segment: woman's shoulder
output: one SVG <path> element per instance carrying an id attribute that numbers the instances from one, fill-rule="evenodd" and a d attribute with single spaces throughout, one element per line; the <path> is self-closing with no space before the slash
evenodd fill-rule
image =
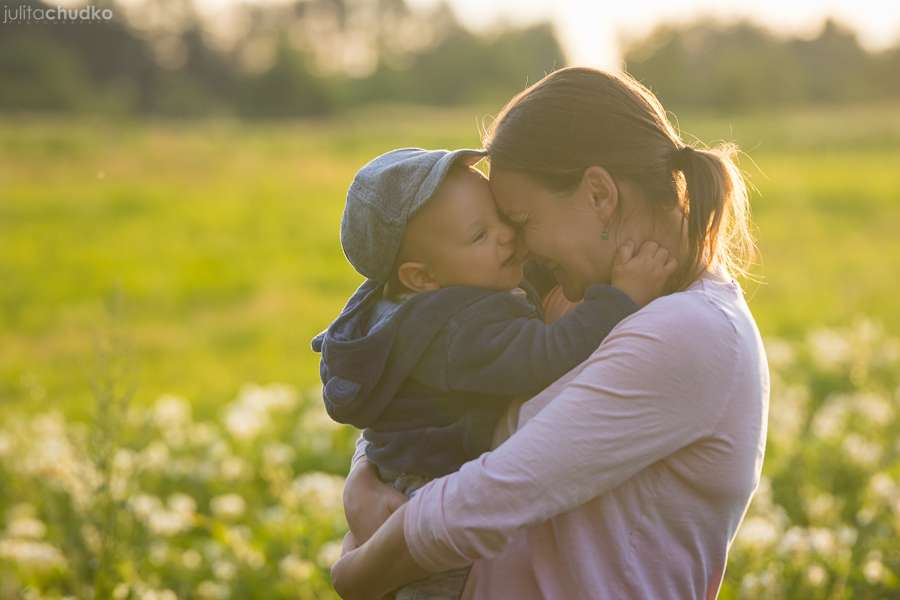
<path id="1" fill-rule="evenodd" d="M 742 301 L 740 290 L 735 284 L 701 281 L 684 291 L 673 293 L 656 299 L 623 321 L 613 335 L 634 337 L 638 342 L 694 360 L 702 356 L 725 359 L 740 342 L 739 333 L 733 317 Z"/>

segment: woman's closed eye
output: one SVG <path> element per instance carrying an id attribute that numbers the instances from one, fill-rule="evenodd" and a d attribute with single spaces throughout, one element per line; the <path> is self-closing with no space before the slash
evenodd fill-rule
<path id="1" fill-rule="evenodd" d="M 475 234 L 475 235 L 472 239 L 472 243 L 476 243 L 481 241 L 486 238 L 486 231 L 482 230 Z"/>

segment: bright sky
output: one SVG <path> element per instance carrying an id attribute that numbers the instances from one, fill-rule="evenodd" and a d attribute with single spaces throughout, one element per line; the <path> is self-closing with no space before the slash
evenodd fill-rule
<path id="1" fill-rule="evenodd" d="M 528 23 L 543 19 L 552 19 L 571 63 L 610 68 L 619 67 L 618 39 L 623 35 L 635 36 L 647 33 L 660 22 L 690 21 L 702 16 L 714 16 L 724 19 L 748 18 L 781 32 L 814 36 L 829 15 L 858 31 L 861 44 L 871 49 L 879 49 L 900 41 L 900 0 L 591 0 L 447 0 L 461 21 L 474 29 L 488 28 L 499 22 Z M 196 0 L 200 7 L 211 14 L 240 0 Z M 406 0 L 410 6 L 432 7 L 440 0 Z M 254 0 L 260 2 L 286 3 L 291 0 Z"/>
<path id="2" fill-rule="evenodd" d="M 828 16 L 832 16 L 856 30 L 863 45 L 873 49 L 889 46 L 900 40 L 900 0 L 583 0 L 448 0 L 461 21 L 474 28 L 488 27 L 500 20 L 524 24 L 547 17 L 553 21 L 571 62 L 593 66 L 612 68 L 619 66 L 618 40 L 621 35 L 638 35 L 646 33 L 661 22 L 689 21 L 701 16 L 711 15 L 727 19 L 746 17 L 779 31 L 811 36 L 816 34 Z M 407 0 L 411 6 L 433 6 L 437 0 Z"/>

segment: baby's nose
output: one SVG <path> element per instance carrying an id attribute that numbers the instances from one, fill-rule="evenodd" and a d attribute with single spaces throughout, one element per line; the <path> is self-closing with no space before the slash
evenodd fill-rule
<path id="1" fill-rule="evenodd" d="M 506 245 L 514 242 L 516 238 L 516 232 L 514 228 L 506 224 L 500 224 L 500 230 L 498 239 L 501 244 Z"/>

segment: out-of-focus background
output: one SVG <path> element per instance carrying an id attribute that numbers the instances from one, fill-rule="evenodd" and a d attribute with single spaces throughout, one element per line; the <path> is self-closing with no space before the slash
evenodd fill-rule
<path id="1" fill-rule="evenodd" d="M 740 164 L 753 186 L 752 203 L 761 256 L 754 279 L 743 282 L 769 351 L 774 383 L 765 476 L 731 553 L 722 598 L 900 598 L 900 310 L 900 8 L 888 1 L 776 2 L 591 2 L 430 0 L 139 0 L 51 5 L 32 0 L 0 1 L 0 598 L 329 598 L 328 570 L 346 528 L 339 499 L 355 432 L 327 420 L 317 388 L 319 368 L 308 341 L 332 320 L 361 279 L 342 257 L 337 231 L 346 189 L 355 171 L 375 155 L 398 146 L 479 146 L 479 132 L 513 94 L 555 68 L 573 63 L 627 71 L 655 90 L 688 140 L 738 142 L 744 151 Z"/>

